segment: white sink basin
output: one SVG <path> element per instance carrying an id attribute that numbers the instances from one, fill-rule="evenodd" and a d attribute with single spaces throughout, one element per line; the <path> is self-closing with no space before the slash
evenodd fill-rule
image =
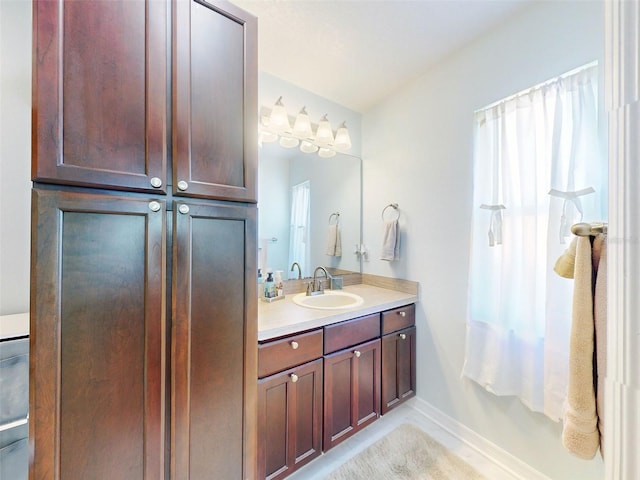
<path id="1" fill-rule="evenodd" d="M 350 308 L 358 306 L 364 303 L 363 298 L 358 295 L 338 290 L 325 290 L 324 294 L 308 296 L 304 292 L 298 294 L 293 297 L 293 302 L 303 307 L 317 309 L 323 309 L 328 310 Z"/>

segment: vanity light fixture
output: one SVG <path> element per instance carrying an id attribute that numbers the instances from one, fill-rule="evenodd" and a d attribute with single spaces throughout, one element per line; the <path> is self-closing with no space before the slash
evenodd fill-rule
<path id="1" fill-rule="evenodd" d="M 301 152 L 308 153 L 316 153 L 323 158 L 331 158 L 338 152 L 345 152 L 351 149 L 352 145 L 346 122 L 342 123 L 335 133 L 335 137 L 326 113 L 319 121 L 314 135 L 313 126 L 305 107 L 301 108 L 293 122 L 293 127 L 280 96 L 271 109 L 261 108 L 259 135 L 259 145 L 278 140 L 280 145 L 286 148 L 296 148 L 299 144 Z"/>
<path id="2" fill-rule="evenodd" d="M 346 122 L 343 122 L 337 130 L 334 143 L 334 147 L 339 151 L 345 151 L 351 149 L 352 146 L 350 136 L 348 130 L 346 126 Z"/>
<path id="3" fill-rule="evenodd" d="M 305 139 L 312 138 L 313 133 L 310 120 L 308 115 L 306 111 L 306 107 L 303 107 L 298 114 L 295 121 L 293 129 L 292 135 L 300 139 Z"/>
<path id="4" fill-rule="evenodd" d="M 317 145 L 323 147 L 333 144 L 334 138 L 332 130 L 329 122 L 327 118 L 327 114 L 325 114 L 319 122 L 318 127 L 316 133 L 315 140 Z"/>
<path id="5" fill-rule="evenodd" d="M 272 131 L 279 134 L 290 130 L 291 128 L 286 110 L 282 102 L 282 97 L 279 97 L 274 106 L 269 117 L 268 127 Z"/>

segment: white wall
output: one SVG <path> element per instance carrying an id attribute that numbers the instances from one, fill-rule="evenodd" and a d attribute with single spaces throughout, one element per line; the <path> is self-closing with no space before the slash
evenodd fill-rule
<path id="1" fill-rule="evenodd" d="M 560 439 L 561 427 L 540 414 L 533 413 L 515 399 L 497 397 L 460 376 L 464 355 L 470 227 L 472 207 L 472 122 L 474 110 L 594 60 L 602 62 L 604 45 L 602 4 L 588 1 L 539 2 L 455 54 L 363 115 L 364 222 L 364 241 L 371 249 L 370 260 L 363 265 L 366 273 L 401 277 L 420 282 L 420 300 L 417 311 L 418 344 L 417 393 L 419 397 L 550 477 L 559 480 L 594 480 L 603 478 L 602 462 L 578 460 L 563 450 Z M 391 263 L 379 261 L 381 220 L 380 213 L 387 203 L 398 202 L 401 214 L 401 261 Z"/>
<path id="2" fill-rule="evenodd" d="M 25 312 L 29 310 L 30 209 L 31 95 L 31 0 L 1 0 L 0 5 L 0 316 Z"/>

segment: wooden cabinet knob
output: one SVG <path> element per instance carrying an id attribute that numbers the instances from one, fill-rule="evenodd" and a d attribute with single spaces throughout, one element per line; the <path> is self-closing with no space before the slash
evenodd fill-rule
<path id="1" fill-rule="evenodd" d="M 357 350 L 353 352 L 355 353 L 354 354 L 356 358 L 359 358 L 361 356 L 361 352 Z"/>
<path id="2" fill-rule="evenodd" d="M 299 377 L 294 373 L 293 372 L 290 376 L 292 382 L 295 383 L 297 382 Z"/>
<path id="3" fill-rule="evenodd" d="M 406 338 L 406 334 L 402 333 L 400 334 L 399 335 L 400 339 L 405 340 Z"/>
<path id="4" fill-rule="evenodd" d="M 293 340 L 290 344 L 293 350 L 298 349 L 299 345 L 298 342 L 294 341 Z"/>
<path id="5" fill-rule="evenodd" d="M 405 311 L 401 311 L 397 313 L 402 317 L 405 317 L 406 316 L 406 312 Z"/>

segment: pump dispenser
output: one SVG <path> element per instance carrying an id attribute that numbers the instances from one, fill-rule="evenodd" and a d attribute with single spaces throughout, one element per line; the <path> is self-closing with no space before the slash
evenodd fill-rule
<path id="1" fill-rule="evenodd" d="M 267 275 L 267 278 L 264 283 L 264 297 L 267 298 L 274 298 L 277 296 L 276 293 L 276 288 L 273 276 L 273 274 L 270 270 Z"/>

